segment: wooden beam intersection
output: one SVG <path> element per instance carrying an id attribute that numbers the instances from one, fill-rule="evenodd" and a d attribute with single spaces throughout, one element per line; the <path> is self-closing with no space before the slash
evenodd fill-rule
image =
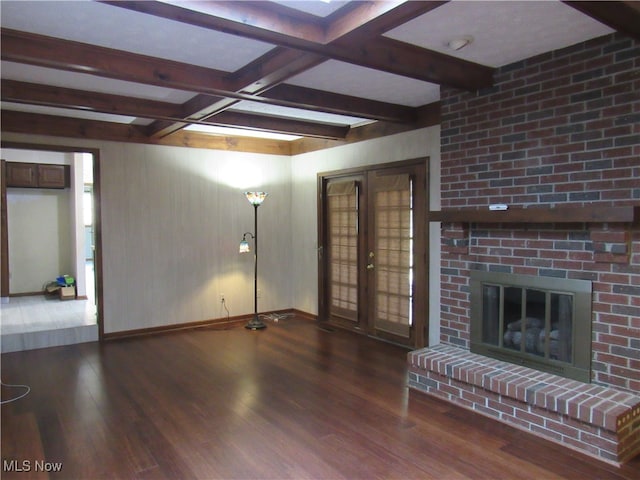
<path id="1" fill-rule="evenodd" d="M 228 75 L 229 82 L 234 84 L 234 91 L 240 94 L 258 95 L 266 90 L 300 72 L 326 60 L 322 57 L 292 49 L 277 47 L 244 67 L 238 71 Z M 207 97 L 200 94 L 195 101 L 186 102 L 183 106 L 185 118 L 196 118 L 203 119 L 211 117 L 233 106 L 240 100 L 232 98 L 217 99 L 207 104 Z M 186 124 L 182 122 L 176 122 L 156 121 L 149 129 L 149 134 L 159 138 L 163 137 L 183 128 Z"/>
<path id="2" fill-rule="evenodd" d="M 229 24 L 242 23 L 242 29 L 253 28 L 278 36 L 283 32 L 295 39 L 324 44 L 346 38 L 357 45 L 372 36 L 378 35 L 398 25 L 404 21 L 437 7 L 445 2 L 406 2 L 402 0 L 379 2 L 363 2 L 349 4 L 333 15 L 330 20 L 323 19 L 324 30 L 318 30 L 318 20 L 304 20 L 299 14 L 295 19 L 285 12 L 294 10 L 261 2 L 181 2 L 177 4 L 165 1 L 160 4 L 122 1 L 118 2 L 105 1 L 105 3 L 167 18 L 171 18 L 204 27 L 236 34 L 242 33 Z M 226 78 L 234 84 L 234 92 L 257 95 L 262 94 L 297 74 L 324 62 L 328 57 L 307 51 L 283 47 L 277 47 Z M 233 106 L 239 99 L 229 98 L 206 105 L 204 96 L 200 96 L 196 101 L 184 105 L 186 117 L 203 119 L 219 113 Z M 184 127 L 186 122 L 157 121 L 148 128 L 149 135 L 161 138 Z M 318 105 L 325 105 L 327 95 L 315 95 L 295 101 L 302 106 L 314 102 Z M 348 106 L 353 107 L 354 101 L 345 102 L 342 98 L 332 104 L 342 106 L 339 113 L 355 116 L 361 115 L 357 109 L 344 110 Z M 381 108 L 375 119 L 398 121 L 402 118 L 413 120 L 414 113 L 394 117 Z M 365 108 L 364 118 L 371 118 L 370 109 L 360 102 Z M 316 107 L 316 111 L 325 111 Z M 391 111 L 397 110 L 393 105 Z"/>
<path id="3" fill-rule="evenodd" d="M 228 72 L 185 64 L 81 43 L 6 29 L 2 29 L 1 34 L 2 47 L 1 54 L 3 60 L 17 62 L 135 82 L 223 97 L 289 107 L 300 108 L 300 104 L 290 101 L 281 100 L 235 91 L 237 85 Z M 313 96 L 318 103 L 312 106 L 314 110 L 334 113 L 333 109 L 324 106 L 320 97 Z M 352 116 L 367 116 L 372 114 L 365 112 L 351 112 Z M 358 103 L 364 107 L 367 101 L 363 99 Z M 306 104 L 312 103 L 309 99 Z"/>
<path id="4" fill-rule="evenodd" d="M 180 105 L 166 102 L 93 92 L 14 81 L 4 79 L 1 83 L 2 101 L 96 112 L 168 121 L 172 123 L 179 122 L 185 119 Z M 258 115 L 241 112 L 224 112 L 206 119 L 186 119 L 185 124 L 196 124 L 214 126 L 241 127 L 258 130 L 314 137 L 335 139 L 344 138 L 348 132 L 348 127 Z"/>
<path id="5" fill-rule="evenodd" d="M 295 27 L 295 23 L 280 16 L 276 20 L 266 8 L 258 7 L 252 2 L 160 2 L 150 0 L 145 2 L 117 1 L 108 1 L 104 3 L 194 25 L 282 46 L 301 50 L 361 66 L 429 82 L 471 90 L 489 87 L 493 84 L 493 68 L 481 65 L 401 42 L 395 42 L 375 35 L 398 24 L 439 6 L 443 2 L 410 2 L 385 6 L 385 2 L 365 2 L 375 4 L 378 17 L 369 14 L 360 24 L 349 25 L 355 21 L 348 15 L 358 16 L 347 10 L 344 17 L 333 18 L 333 24 L 324 28 L 330 35 L 330 43 L 325 43 L 321 35 L 306 22 Z M 399 13 L 395 15 L 392 7 L 397 8 Z M 344 21 L 347 26 L 340 24 Z"/>

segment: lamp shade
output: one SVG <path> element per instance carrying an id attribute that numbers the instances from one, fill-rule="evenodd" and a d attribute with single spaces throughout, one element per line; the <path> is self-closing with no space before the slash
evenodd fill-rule
<path id="1" fill-rule="evenodd" d="M 246 253 L 250 252 L 250 248 L 249 244 L 247 240 L 243 239 L 240 243 L 239 248 L 239 253 Z"/>
<path id="2" fill-rule="evenodd" d="M 264 200 L 268 194 L 265 192 L 259 192 L 253 191 L 255 192 L 245 192 L 245 194 L 249 202 L 253 205 L 261 205 Z"/>

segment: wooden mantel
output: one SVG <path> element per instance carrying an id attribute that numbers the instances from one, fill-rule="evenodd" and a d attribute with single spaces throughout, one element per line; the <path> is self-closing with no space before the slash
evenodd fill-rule
<path id="1" fill-rule="evenodd" d="M 640 206 L 611 206 L 589 205 L 587 206 L 533 207 L 529 208 L 511 208 L 501 211 L 492 211 L 487 208 L 483 209 L 470 208 L 450 209 L 429 212 L 429 222 L 488 223 L 630 223 L 640 223 Z"/>

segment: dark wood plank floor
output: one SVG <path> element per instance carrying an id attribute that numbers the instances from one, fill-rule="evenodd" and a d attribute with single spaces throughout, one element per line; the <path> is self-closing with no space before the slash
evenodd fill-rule
<path id="1" fill-rule="evenodd" d="M 249 478 L 340 479 L 545 479 L 573 478 L 640 479 L 640 458 L 619 469 L 406 388 L 406 350 L 343 331 L 328 332 L 318 329 L 312 321 L 291 318 L 270 325 L 265 331 L 252 332 L 240 327 L 227 330 L 203 329 L 122 340 L 6 354 L 2 355 L 2 382 L 28 384 L 33 389 L 26 398 L 2 406 L 2 468 L 28 461 L 31 472 L 3 472 L 2 478 L 127 479 Z M 35 472 L 36 462 L 62 462 L 61 473 Z M 17 391 L 2 387 L 3 401 Z"/>

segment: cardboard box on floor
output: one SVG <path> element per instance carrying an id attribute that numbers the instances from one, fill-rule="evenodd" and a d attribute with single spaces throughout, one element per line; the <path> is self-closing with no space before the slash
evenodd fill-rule
<path id="1" fill-rule="evenodd" d="M 61 300 L 67 300 L 74 299 L 75 297 L 75 287 L 73 286 L 69 286 L 65 287 L 60 287 L 59 291 L 59 295 Z"/>

